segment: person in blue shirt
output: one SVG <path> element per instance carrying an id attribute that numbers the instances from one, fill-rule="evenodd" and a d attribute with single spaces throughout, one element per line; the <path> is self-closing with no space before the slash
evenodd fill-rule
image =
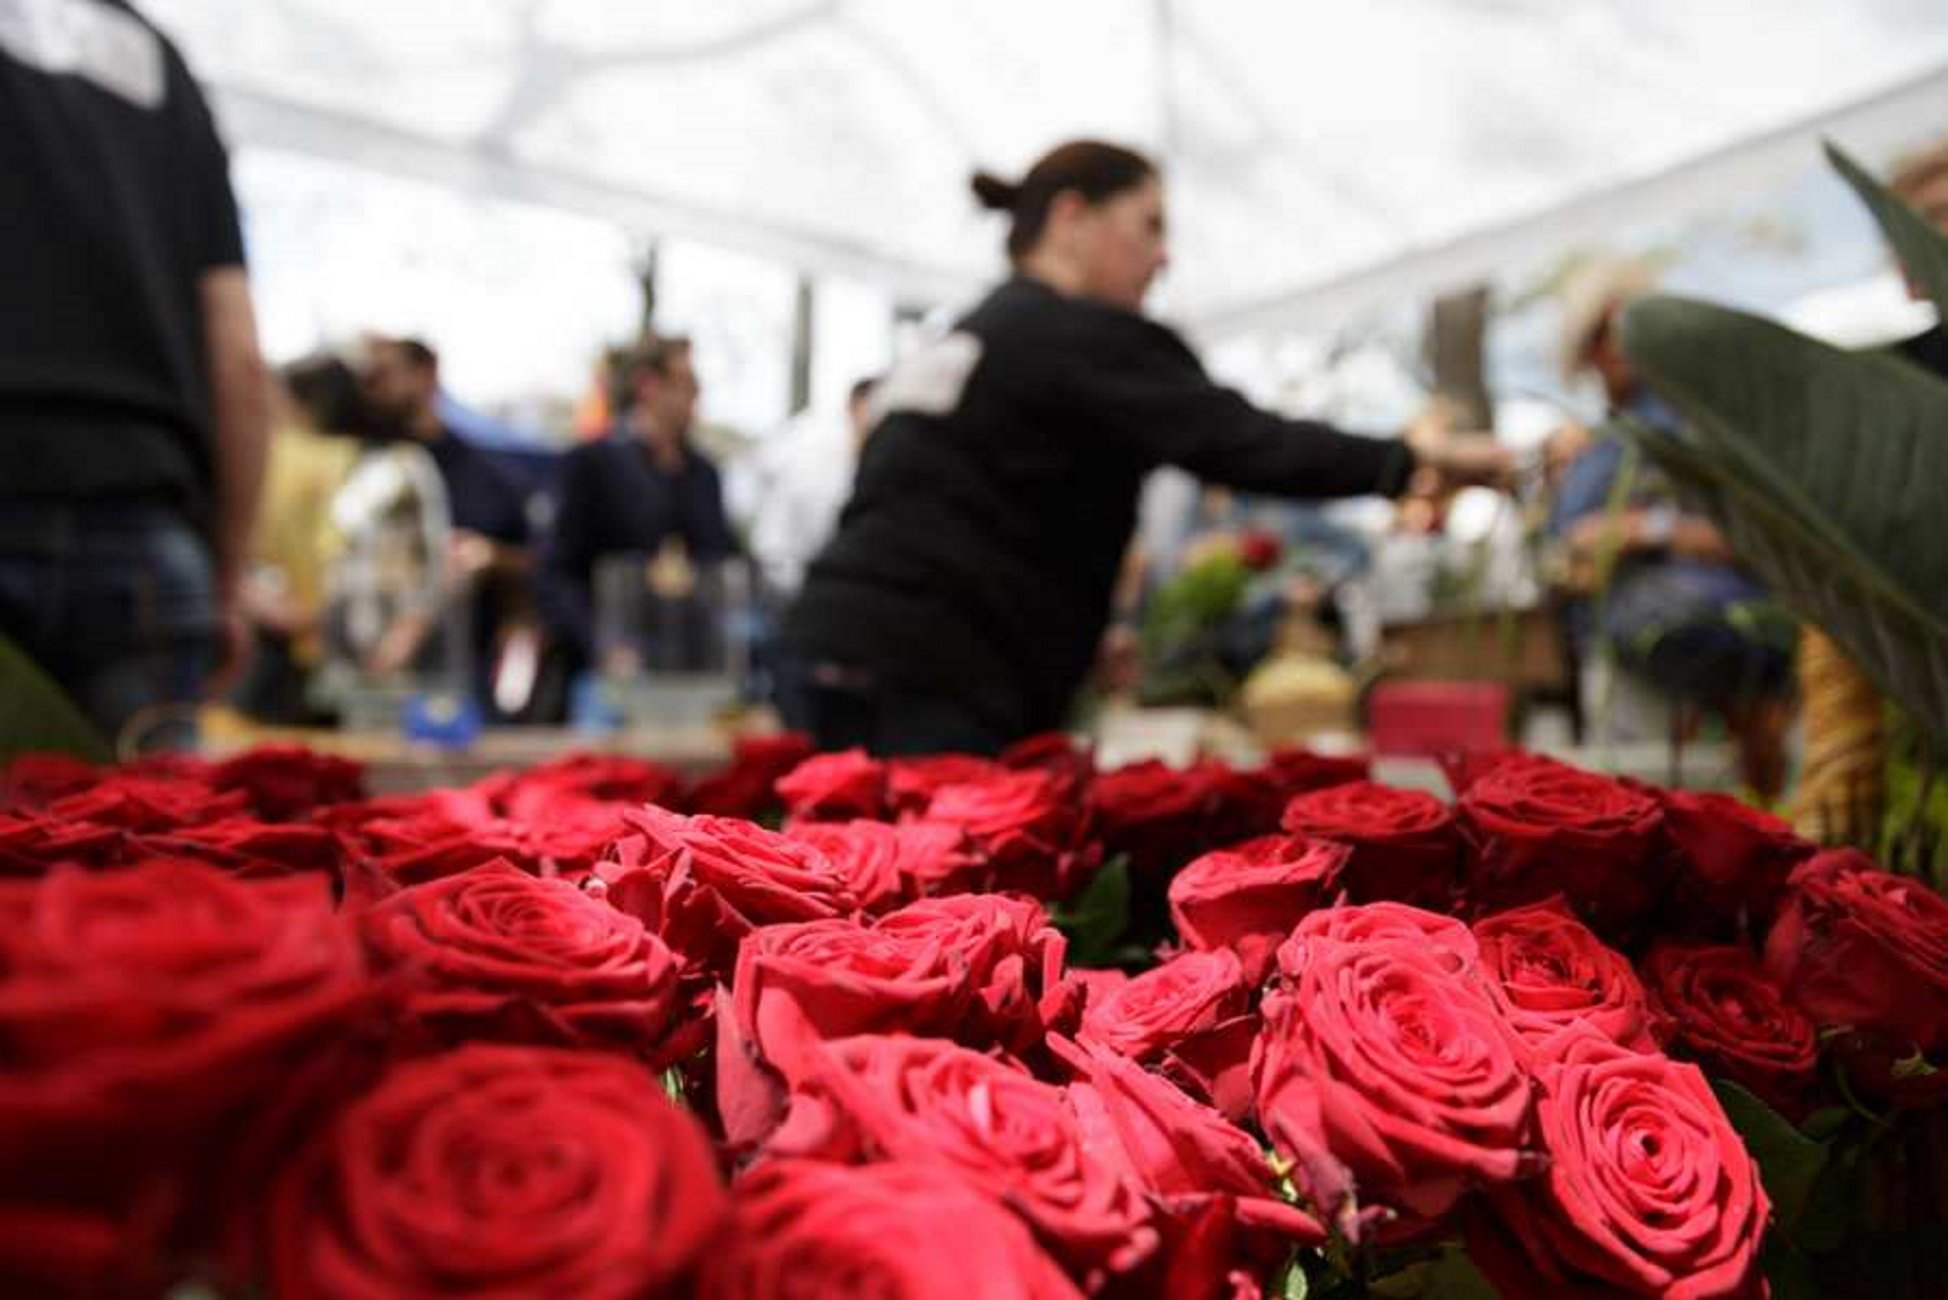
<path id="1" fill-rule="evenodd" d="M 1783 787 L 1785 768 L 1784 729 L 1789 724 L 1795 627 L 1709 519 L 1684 512 L 1653 467 L 1630 456 L 1625 442 L 1572 427 L 1552 439 L 1550 456 L 1558 471 L 1549 528 L 1563 541 L 1574 571 L 1593 572 L 1600 556 L 1614 556 L 1606 591 L 1574 600 L 1568 610 L 1571 639 L 1580 660 L 1604 648 L 1621 669 L 1646 682 L 1674 704 L 1679 728 L 1705 713 L 1721 715 L 1738 749 L 1742 778 L 1754 791 L 1771 797 Z M 1594 268 L 1574 293 L 1563 347 L 1565 373 L 1592 372 L 1600 379 L 1611 413 L 1657 427 L 1674 427 L 1680 419 L 1634 372 L 1618 341 L 1617 323 L 1624 305 L 1651 288 L 1646 273 L 1627 265 Z"/>
<path id="2" fill-rule="evenodd" d="M 609 556 L 673 557 L 676 563 L 692 566 L 728 559 L 740 551 L 726 515 L 719 471 L 689 440 L 700 392 L 689 341 L 680 337 L 652 338 L 627 351 L 617 362 L 615 380 L 616 427 L 605 437 L 577 447 L 566 456 L 561 470 L 553 530 L 544 551 L 543 598 L 554 632 L 567 643 L 578 668 L 594 662 L 594 588 L 597 563 Z"/>

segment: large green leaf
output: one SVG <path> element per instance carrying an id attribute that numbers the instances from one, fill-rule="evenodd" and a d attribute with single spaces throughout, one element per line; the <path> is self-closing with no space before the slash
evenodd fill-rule
<path id="1" fill-rule="evenodd" d="M 1826 147 L 1827 158 L 1869 210 L 1908 276 L 1925 292 L 1948 321 L 1948 238 L 1934 228 L 1926 219 L 1875 181 L 1869 173 L 1841 150 L 1829 143 Z"/>
<path id="2" fill-rule="evenodd" d="M 65 752 L 93 762 L 104 762 L 113 757 L 109 744 L 79 711 L 66 694 L 36 664 L 7 639 L 0 636 L 0 763 L 22 753 L 41 751 Z"/>
<path id="3" fill-rule="evenodd" d="M 1693 501 L 1721 524 L 1735 548 L 1787 604 L 1829 633 L 1887 693 L 1927 725 L 1937 748 L 1948 748 L 1948 547 L 1930 544 L 1948 522 L 1948 384 L 1893 357 L 1846 353 L 1756 317 L 1697 302 L 1657 297 L 1635 304 L 1625 315 L 1622 340 L 1633 363 L 1688 422 L 1681 433 L 1625 426 Z"/>

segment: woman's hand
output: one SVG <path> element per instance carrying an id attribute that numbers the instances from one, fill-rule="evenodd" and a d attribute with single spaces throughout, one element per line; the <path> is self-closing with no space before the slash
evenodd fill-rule
<path id="1" fill-rule="evenodd" d="M 1503 487 L 1513 479 L 1515 468 L 1513 452 L 1497 443 L 1490 432 L 1459 432 L 1454 429 L 1446 412 L 1436 406 L 1416 419 L 1406 430 L 1405 440 L 1415 456 L 1418 468 L 1432 470 L 1439 478 L 1444 489 L 1471 486 Z"/>

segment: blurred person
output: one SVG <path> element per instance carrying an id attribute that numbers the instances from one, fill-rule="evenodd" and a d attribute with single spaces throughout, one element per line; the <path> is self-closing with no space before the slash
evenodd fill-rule
<path id="1" fill-rule="evenodd" d="M 1948 136 L 1899 159 L 1888 176 L 1888 188 L 1938 230 L 1948 235 Z M 1937 374 L 1948 378 L 1948 321 L 1938 321 L 1933 327 L 1899 345 L 1900 352 L 1911 360 Z M 1911 274 L 1906 275 L 1910 297 L 1924 301 L 1928 296 Z"/>
<path id="2" fill-rule="evenodd" d="M 1545 449 L 1545 463 L 1555 483 L 1549 526 L 1568 550 L 1573 585 L 1584 592 L 1569 609 L 1571 641 L 1585 664 L 1600 646 L 1631 679 L 1648 686 L 1673 707 L 1671 734 L 1683 734 L 1705 713 L 1721 714 L 1738 749 L 1741 778 L 1767 799 L 1779 794 L 1785 779 L 1784 733 L 1791 715 L 1793 624 L 1747 571 L 1711 520 L 1682 510 L 1655 469 L 1631 456 L 1626 442 L 1571 425 L 1554 435 Z M 1605 261 L 1589 266 L 1569 287 L 1561 357 L 1566 378 L 1595 374 L 1611 413 L 1661 427 L 1675 426 L 1679 417 L 1638 377 L 1622 348 L 1617 324 L 1626 305 L 1654 288 L 1654 274 L 1640 263 Z"/>
<path id="3" fill-rule="evenodd" d="M 983 753 L 1066 720 L 1072 695 L 1100 651 L 1145 475 L 1167 463 L 1238 489 L 1304 498 L 1399 493 L 1420 465 L 1466 480 L 1502 477 L 1508 457 L 1492 444 L 1455 438 L 1437 421 L 1417 422 L 1404 439 L 1361 438 L 1316 421 L 1283 419 L 1214 383 L 1179 336 L 1141 314 L 1149 286 L 1168 260 L 1164 192 L 1159 170 L 1144 156 L 1112 144 L 1076 140 L 1047 153 L 1018 183 L 979 173 L 973 187 L 982 204 L 1011 218 L 1007 246 L 1014 272 L 945 337 L 895 366 L 874 400 L 879 415 L 834 539 L 816 561 L 787 621 L 779 700 L 788 720 L 830 748 L 861 744 L 883 754 L 955 750 Z"/>
<path id="4" fill-rule="evenodd" d="M 871 401 L 877 378 L 865 377 L 850 385 L 843 413 L 810 410 L 744 462 L 743 491 L 733 493 L 733 509 L 746 521 L 749 548 L 773 597 L 788 598 L 799 590 L 808 564 L 828 542 L 849 493 L 860 452 L 871 431 L 874 416 Z"/>
<path id="5" fill-rule="evenodd" d="M 472 617 L 469 646 L 476 689 L 485 698 L 498 634 L 533 570 L 526 497 L 515 480 L 487 454 L 448 427 L 441 415 L 439 360 L 433 349 L 420 339 L 369 337 L 358 376 L 369 420 L 380 440 L 405 440 L 422 448 L 434 462 L 445 490 L 449 530 L 444 576 Z M 437 620 L 423 607 L 402 614 L 380 640 L 366 667 L 382 677 L 417 666 L 427 652 Z"/>
<path id="6" fill-rule="evenodd" d="M 221 685 L 247 652 L 241 588 L 266 455 L 269 384 L 259 347 L 227 157 L 208 108 L 178 52 L 155 28 L 121 0 L 46 0 L 0 18 L 0 199 L 0 276 L 8 296 L 0 324 L 0 630 L 40 664 L 111 738 L 142 718 L 164 718 L 147 739 L 179 747 L 195 743 L 194 722 L 172 710 Z"/>
<path id="7" fill-rule="evenodd" d="M 287 365 L 272 383 L 273 434 L 261 505 L 252 538 L 244 605 L 254 636 L 252 661 L 236 687 L 233 702 L 250 716 L 280 725 L 326 721 L 307 699 L 309 678 L 320 660 L 326 600 L 326 572 L 340 542 L 330 519 L 331 502 L 346 482 L 360 451 L 355 435 L 363 420 L 357 381 L 349 366 L 337 356 L 319 355 Z"/>
<path id="8" fill-rule="evenodd" d="M 564 460 L 552 533 L 546 546 L 543 591 L 551 622 L 572 648 L 579 668 L 593 664 L 596 569 L 605 557 L 628 555 L 653 557 L 651 578 L 664 590 L 679 593 L 693 583 L 696 564 L 727 559 L 739 551 L 725 511 L 720 471 L 691 441 L 700 391 L 688 339 L 679 337 L 651 338 L 626 353 L 615 362 L 616 425 L 607 437 L 575 447 Z"/>

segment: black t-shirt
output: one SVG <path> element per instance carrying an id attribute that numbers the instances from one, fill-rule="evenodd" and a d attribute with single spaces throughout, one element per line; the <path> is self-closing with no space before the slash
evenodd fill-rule
<path id="1" fill-rule="evenodd" d="M 656 466 L 639 436 L 621 433 L 573 448 L 563 461 L 554 527 L 546 558 L 547 598 L 555 624 L 586 653 L 591 641 L 593 569 L 601 557 L 622 553 L 655 553 L 669 538 L 680 538 L 693 561 L 719 560 L 737 553 L 737 544 L 726 516 L 719 473 L 713 462 L 693 448 L 686 451 L 681 469 L 673 473 Z"/>
<path id="2" fill-rule="evenodd" d="M 223 149 L 207 106 L 175 49 L 121 0 L 19 0 L 0 9 L 0 210 L 0 493 L 72 496 L 119 492 L 174 494 L 194 502 L 210 495 L 210 400 L 198 284 L 206 270 L 243 264 L 239 222 Z"/>
<path id="3" fill-rule="evenodd" d="M 944 339 L 897 367 L 876 396 L 885 413 L 864 449 L 854 489 L 833 540 L 814 563 L 786 627 L 786 640 L 799 655 L 861 669 L 907 688 L 953 694 L 984 710 L 997 726 L 1019 734 L 1059 724 L 1096 651 L 1146 475 L 1159 465 L 1173 464 L 1216 483 L 1259 493 L 1316 498 L 1399 492 L 1412 468 L 1412 455 L 1401 442 L 1352 436 L 1321 423 L 1280 418 L 1213 382 L 1177 334 L 1139 314 L 1062 295 L 1033 280 L 1015 279 L 999 287 Z"/>

